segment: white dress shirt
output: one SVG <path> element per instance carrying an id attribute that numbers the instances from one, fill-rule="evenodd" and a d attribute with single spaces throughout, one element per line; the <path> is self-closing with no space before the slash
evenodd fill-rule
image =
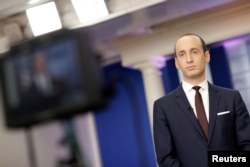
<path id="1" fill-rule="evenodd" d="M 200 94 L 201 94 L 204 107 L 206 115 L 208 121 L 209 123 L 209 101 L 208 86 L 208 82 L 209 81 L 205 80 L 203 82 L 198 85 L 192 85 L 188 83 L 183 81 L 182 84 L 183 89 L 192 108 L 196 117 L 197 117 L 197 115 L 195 105 L 195 90 L 191 87 L 196 86 L 200 86 L 201 88 L 199 90 Z"/>
<path id="2" fill-rule="evenodd" d="M 48 75 L 44 74 L 36 74 L 34 77 L 34 81 L 38 90 L 44 95 L 52 95 L 53 93 L 53 87 L 51 79 Z"/>

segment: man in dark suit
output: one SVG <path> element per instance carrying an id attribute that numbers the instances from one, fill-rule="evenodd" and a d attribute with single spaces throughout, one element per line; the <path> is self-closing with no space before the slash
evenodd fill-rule
<path id="1" fill-rule="evenodd" d="M 65 95 L 67 88 L 66 82 L 66 78 L 56 76 L 51 76 L 48 65 L 48 58 L 46 54 L 42 52 L 37 52 L 33 55 L 32 60 L 32 71 L 29 75 L 29 82 L 23 82 L 22 87 L 20 89 L 20 95 L 21 99 L 19 108 L 27 112 L 32 112 L 40 110 L 51 109 L 51 107 L 57 106 L 61 99 L 63 95 Z M 21 79 L 25 79 L 23 75 L 22 74 Z"/>
<path id="2" fill-rule="evenodd" d="M 246 150 L 250 152 L 250 119 L 249 114 L 240 94 L 238 91 L 219 87 L 211 84 L 206 80 L 205 71 L 205 66 L 210 60 L 210 54 L 206 47 L 204 40 L 199 36 L 195 34 L 183 34 L 177 41 L 175 45 L 175 62 L 176 68 L 182 72 L 183 80 L 181 84 L 174 91 L 163 97 L 155 101 L 154 106 L 154 120 L 153 125 L 154 137 L 154 141 L 157 158 L 158 163 L 160 167 L 208 167 L 208 151 Z"/>

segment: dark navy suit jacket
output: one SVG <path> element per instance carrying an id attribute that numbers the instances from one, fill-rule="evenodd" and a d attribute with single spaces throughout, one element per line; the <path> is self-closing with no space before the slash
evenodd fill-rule
<path id="1" fill-rule="evenodd" d="M 153 121 L 154 141 L 157 158 L 158 163 L 160 167 L 208 167 L 208 162 L 207 155 L 209 150 L 219 151 L 232 150 L 246 150 L 250 151 L 250 119 L 249 114 L 240 94 L 237 90 L 228 89 L 209 84 L 209 136 L 207 140 L 204 135 L 185 94 L 181 84 L 177 89 L 165 96 L 155 101 L 154 106 Z"/>

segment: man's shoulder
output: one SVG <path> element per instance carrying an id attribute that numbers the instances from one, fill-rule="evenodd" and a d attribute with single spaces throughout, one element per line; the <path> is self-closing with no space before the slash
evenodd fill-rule
<path id="1" fill-rule="evenodd" d="M 218 91 L 222 93 L 236 93 L 239 91 L 237 90 L 232 88 L 228 88 L 216 85 L 210 84 L 210 88 L 213 90 Z"/>
<path id="2" fill-rule="evenodd" d="M 241 96 L 240 92 L 238 92 L 240 91 L 232 88 L 228 88 L 215 85 L 211 85 L 213 86 L 210 86 L 211 91 L 208 92 L 212 93 L 210 92 L 213 91 L 215 91 L 216 94 L 218 94 L 223 98 L 228 99 L 237 98 Z"/>

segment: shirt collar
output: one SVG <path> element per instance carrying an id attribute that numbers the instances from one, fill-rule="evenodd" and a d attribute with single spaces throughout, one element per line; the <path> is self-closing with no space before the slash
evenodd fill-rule
<path id="1" fill-rule="evenodd" d="M 200 85 L 193 85 L 188 83 L 184 81 L 182 81 L 182 86 L 185 93 L 187 93 L 191 91 L 193 87 L 194 86 L 200 86 L 202 90 L 203 90 L 207 91 L 208 89 L 208 82 L 206 79 L 199 84 Z"/>

